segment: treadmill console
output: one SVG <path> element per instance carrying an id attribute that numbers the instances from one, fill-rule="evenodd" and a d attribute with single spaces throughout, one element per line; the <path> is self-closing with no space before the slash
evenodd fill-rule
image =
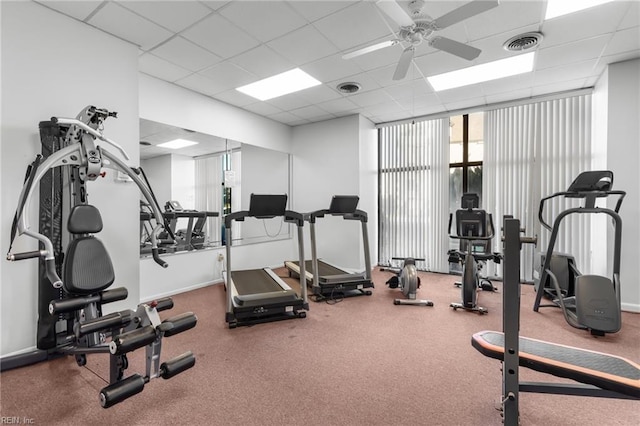
<path id="1" fill-rule="evenodd" d="M 355 212 L 359 201 L 359 196 L 334 195 L 331 201 L 329 209 L 329 214 L 351 214 Z"/>
<path id="2" fill-rule="evenodd" d="M 272 218 L 278 216 L 284 216 L 287 202 L 287 195 L 285 194 L 268 195 L 264 194 L 251 194 L 249 210 L 249 216 L 257 218 Z"/>

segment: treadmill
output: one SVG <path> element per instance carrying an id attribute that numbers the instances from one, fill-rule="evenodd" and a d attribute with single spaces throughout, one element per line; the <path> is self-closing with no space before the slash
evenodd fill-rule
<path id="1" fill-rule="evenodd" d="M 287 195 L 262 195 L 251 194 L 249 210 L 230 213 L 224 217 L 226 233 L 226 271 L 224 275 L 227 295 L 226 321 L 230 330 L 240 325 L 249 325 L 280 320 L 306 317 L 306 311 L 309 307 L 308 303 L 306 286 L 301 286 L 300 296 L 268 267 L 259 269 L 232 271 L 231 266 L 232 225 L 233 221 L 244 221 L 247 217 L 259 219 L 267 219 L 282 216 L 286 222 L 295 223 L 298 228 L 299 259 L 304 259 L 304 251 L 303 232 L 304 218 L 302 214 L 292 211 L 286 210 Z M 303 265 L 302 274 L 306 273 Z"/>
<path id="2" fill-rule="evenodd" d="M 359 201 L 359 196 L 335 195 L 332 199 L 329 209 L 318 210 L 305 215 L 305 219 L 310 223 L 310 231 L 312 259 L 305 261 L 303 266 L 299 261 L 286 261 L 285 265 L 289 271 L 290 276 L 298 278 L 304 276 L 307 284 L 311 286 L 314 301 L 333 300 L 354 296 L 365 295 L 372 295 L 371 291 L 366 289 L 375 287 L 371 278 L 371 266 L 367 226 L 368 217 L 366 212 L 356 209 Z M 361 273 L 352 273 L 318 258 L 315 231 L 315 225 L 317 218 L 321 218 L 327 215 L 340 216 L 345 220 L 355 220 L 361 222 L 362 236 L 365 264 L 365 270 Z"/>

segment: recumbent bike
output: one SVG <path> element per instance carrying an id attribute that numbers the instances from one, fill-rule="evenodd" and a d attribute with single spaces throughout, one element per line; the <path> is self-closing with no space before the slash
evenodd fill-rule
<path id="1" fill-rule="evenodd" d="M 465 193 L 462 198 L 462 209 L 458 209 L 455 213 L 456 221 L 456 234 L 451 233 L 453 214 L 450 214 L 449 223 L 449 236 L 460 241 L 459 250 L 449 250 L 449 263 L 458 263 L 462 265 L 462 281 L 454 283 L 461 288 L 461 303 L 451 303 L 450 305 L 455 311 L 459 308 L 484 314 L 488 312 L 486 308 L 479 306 L 477 302 L 477 289 L 494 292 L 496 290 L 491 281 L 486 278 L 481 277 L 480 272 L 485 261 L 500 263 L 500 253 L 490 253 L 490 243 L 495 233 L 492 216 L 484 210 L 478 208 L 479 204 L 479 196 L 474 193 Z"/>

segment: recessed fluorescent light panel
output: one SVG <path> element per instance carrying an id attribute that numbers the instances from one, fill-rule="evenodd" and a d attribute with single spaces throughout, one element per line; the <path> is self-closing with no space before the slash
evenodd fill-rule
<path id="1" fill-rule="evenodd" d="M 614 0 L 548 0 L 546 9 L 545 20 L 551 19 L 557 17 L 572 13 L 606 3 L 613 1 Z"/>
<path id="2" fill-rule="evenodd" d="M 461 69 L 454 71 L 433 76 L 427 78 L 434 91 L 441 91 L 464 86 L 502 78 L 519 74 L 530 72 L 533 70 L 534 57 L 535 51 L 529 53 L 520 55 L 492 62 Z"/>
<path id="3" fill-rule="evenodd" d="M 262 101 L 263 101 L 298 91 L 321 84 L 322 83 L 298 68 L 249 84 L 235 89 Z"/>
<path id="4" fill-rule="evenodd" d="M 178 149 L 198 144 L 198 142 L 182 139 L 176 139 L 171 141 L 156 145 L 159 147 L 171 149 Z"/>

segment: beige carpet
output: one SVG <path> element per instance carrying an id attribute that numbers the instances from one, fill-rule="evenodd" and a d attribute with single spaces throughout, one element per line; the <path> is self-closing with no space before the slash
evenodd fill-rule
<path id="1" fill-rule="evenodd" d="M 163 360 L 191 349 L 196 354 L 196 367 L 167 381 L 159 379 L 149 382 L 141 393 L 107 410 L 101 408 L 97 399 L 109 371 L 106 355 L 89 356 L 88 368 L 78 368 L 70 357 L 5 372 L 0 375 L 0 416 L 32 419 L 34 424 L 61 425 L 279 425 L 289 423 L 325 425 L 501 425 L 500 414 L 496 410 L 501 392 L 500 362 L 485 357 L 470 346 L 471 334 L 484 329 L 502 330 L 502 293 L 479 293 L 480 304 L 490 311 L 484 316 L 449 308 L 449 302 L 459 301 L 459 290 L 453 286 L 455 276 L 421 273 L 422 287 L 418 297 L 434 300 L 435 307 L 393 305 L 393 299 L 402 295 L 384 285 L 391 273 L 375 271 L 373 295 L 345 299 L 335 305 L 311 302 L 308 317 L 228 330 L 224 319 L 225 293 L 221 284 L 174 296 L 175 309 L 162 313 L 163 318 L 190 310 L 199 316 L 197 328 L 163 341 Z M 639 425 L 640 402 L 632 401 L 531 394 L 521 394 L 521 425 Z M 624 313 L 622 332 L 599 339 L 567 325 L 558 310 L 549 308 L 536 314 L 531 310 L 534 294 L 531 286 L 522 286 L 522 335 L 615 354 L 640 362 L 640 315 Z M 521 368 L 522 380 L 562 381 L 551 376 Z M 130 373 L 143 371 L 143 350 L 130 357 Z"/>

